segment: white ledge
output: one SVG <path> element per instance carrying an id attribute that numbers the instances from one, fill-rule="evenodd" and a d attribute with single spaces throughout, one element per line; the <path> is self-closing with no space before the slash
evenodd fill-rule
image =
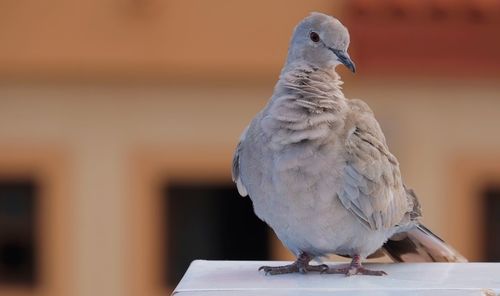
<path id="1" fill-rule="evenodd" d="M 387 272 L 388 276 L 366 276 L 360 275 L 348 277 L 341 275 L 310 273 L 306 274 L 294 274 L 267 276 L 256 270 L 263 265 L 279 266 L 290 262 L 268 261 L 217 261 L 195 260 L 191 265 L 173 293 L 177 296 L 256 295 L 290 295 L 294 296 L 303 295 L 320 296 L 329 295 L 333 292 L 337 295 L 436 295 L 477 295 L 498 296 L 500 292 L 500 263 L 418 263 L 386 264 L 365 264 L 373 269 L 381 269 Z M 331 266 L 338 265 L 338 262 L 327 262 Z"/>

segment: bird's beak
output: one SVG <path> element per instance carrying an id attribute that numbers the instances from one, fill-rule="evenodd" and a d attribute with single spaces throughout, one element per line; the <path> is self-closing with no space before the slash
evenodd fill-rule
<path id="1" fill-rule="evenodd" d="M 330 48 L 330 49 L 337 57 L 339 61 L 343 64 L 350 70 L 354 73 L 356 72 L 355 64 L 354 63 L 351 59 L 347 52 L 348 51 L 339 50 Z"/>

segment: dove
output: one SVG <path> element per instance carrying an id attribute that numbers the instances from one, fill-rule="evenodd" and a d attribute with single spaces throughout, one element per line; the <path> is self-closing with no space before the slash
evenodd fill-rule
<path id="1" fill-rule="evenodd" d="M 296 262 L 283 266 L 263 266 L 259 269 L 270 275 L 300 272 L 316 272 L 351 275 L 386 275 L 384 271 L 365 268 L 361 262 L 368 257 L 386 253 L 397 262 L 434 261 L 460 262 L 466 259 L 420 223 L 421 211 L 417 197 L 403 182 L 397 158 L 389 150 L 382 130 L 368 105 L 360 100 L 346 98 L 341 87 L 343 83 L 335 70 L 338 65 L 343 65 L 354 73 L 357 68 L 348 53 L 350 37 L 347 29 L 337 18 L 319 13 L 311 13 L 296 26 L 289 45 L 288 55 L 273 94 L 267 104 L 254 118 L 242 134 L 233 158 L 232 177 L 241 196 L 250 196 L 255 214 L 269 225 L 287 249 L 297 257 Z M 347 266 L 330 267 L 324 264 L 310 265 L 311 260 L 319 260 L 332 254 L 353 258 Z"/>

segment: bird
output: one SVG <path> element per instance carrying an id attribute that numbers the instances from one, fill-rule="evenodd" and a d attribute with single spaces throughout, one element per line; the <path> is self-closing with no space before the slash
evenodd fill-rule
<path id="1" fill-rule="evenodd" d="M 416 195 L 403 181 L 397 159 L 390 151 L 381 128 L 369 106 L 363 100 L 346 98 L 342 90 L 342 82 L 335 68 L 342 64 L 355 74 L 356 67 L 348 52 L 350 37 L 347 29 L 336 17 L 314 12 L 302 19 L 293 31 L 286 60 L 269 101 L 244 130 L 237 145 L 232 164 L 232 178 L 240 195 L 250 197 L 256 216 L 268 224 L 287 249 L 297 257 L 293 263 L 282 266 L 263 266 L 258 269 L 269 275 L 315 272 L 350 275 L 387 275 L 383 270 L 370 270 L 361 264 L 367 257 L 386 254 L 397 262 L 433 261 L 444 262 L 465 262 L 466 258 L 420 223 L 421 207 Z M 331 267 L 325 264 L 311 264 L 312 260 L 319 260 L 333 254 L 353 258 L 347 266 Z"/>

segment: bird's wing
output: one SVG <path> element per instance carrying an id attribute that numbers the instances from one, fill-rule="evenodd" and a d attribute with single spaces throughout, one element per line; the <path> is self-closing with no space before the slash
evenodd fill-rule
<path id="1" fill-rule="evenodd" d="M 233 157 L 232 168 L 232 180 L 236 183 L 238 192 L 242 196 L 247 196 L 248 192 L 246 188 L 241 179 L 240 172 L 240 156 L 241 152 L 248 128 L 248 126 L 243 132 L 240 138 L 240 140 L 237 146 Z"/>
<path id="2" fill-rule="evenodd" d="M 383 134 L 378 123 L 367 105 L 361 101 L 355 100 L 349 100 L 351 111 L 346 118 L 346 122 L 351 128 L 347 135 L 345 144 L 346 152 L 346 162 L 343 174 L 343 179 L 338 194 L 340 200 L 344 207 L 350 211 L 365 225 L 371 229 L 380 229 L 392 227 L 399 223 L 411 207 L 405 193 L 400 174 L 398 161 L 389 151 Z"/>

